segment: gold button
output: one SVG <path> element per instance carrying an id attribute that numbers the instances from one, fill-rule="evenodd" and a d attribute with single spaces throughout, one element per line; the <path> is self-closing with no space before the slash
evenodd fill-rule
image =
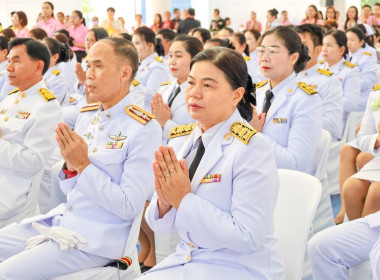
<path id="1" fill-rule="evenodd" d="M 97 148 L 93 148 L 92 152 L 94 152 L 94 154 L 97 150 Z"/>
<path id="2" fill-rule="evenodd" d="M 8 121 L 9 118 L 7 116 L 5 117 L 4 118 L 5 123 L 7 121 Z"/>
<path id="3" fill-rule="evenodd" d="M 293 89 L 290 89 L 286 92 L 291 93 L 293 92 Z"/>
<path id="4" fill-rule="evenodd" d="M 19 100 L 17 98 L 14 102 L 14 104 L 18 104 L 19 102 Z"/>
<path id="5" fill-rule="evenodd" d="M 225 141 L 226 140 L 230 140 L 231 136 L 229 133 L 226 133 L 224 136 Z"/>
<path id="6" fill-rule="evenodd" d="M 22 98 L 25 98 L 25 92 L 22 92 L 21 95 Z"/>
<path id="7" fill-rule="evenodd" d="M 111 116 L 111 115 L 108 111 L 106 114 L 106 117 L 110 118 Z"/>
<path id="8" fill-rule="evenodd" d="M 187 255 L 186 260 L 186 261 L 190 261 L 190 255 Z"/>
<path id="9" fill-rule="evenodd" d="M 100 127 L 99 125 L 99 129 L 101 132 L 104 128 L 104 126 L 102 124 Z"/>
<path id="10" fill-rule="evenodd" d="M 191 242 L 190 242 L 187 244 L 191 247 L 195 247 L 195 245 Z"/>
<path id="11" fill-rule="evenodd" d="M 72 211 L 73 209 L 73 207 L 72 206 L 68 206 L 67 209 L 68 211 Z"/>

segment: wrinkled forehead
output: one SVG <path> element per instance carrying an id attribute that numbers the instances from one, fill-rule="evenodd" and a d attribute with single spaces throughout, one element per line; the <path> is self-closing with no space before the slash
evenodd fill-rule
<path id="1" fill-rule="evenodd" d="M 113 47 L 109 44 L 102 41 L 98 41 L 90 48 L 87 59 L 88 62 L 99 61 L 104 62 L 113 58 L 114 56 L 114 51 Z"/>

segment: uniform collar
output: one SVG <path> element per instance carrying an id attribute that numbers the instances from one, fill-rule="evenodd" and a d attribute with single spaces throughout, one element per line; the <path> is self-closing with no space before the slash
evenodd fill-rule
<path id="1" fill-rule="evenodd" d="M 44 81 L 42 80 L 40 81 L 28 89 L 24 91 L 22 92 L 24 92 L 26 97 L 33 94 L 41 88 L 46 88 L 46 85 Z M 20 93 L 22 93 L 21 91 Z"/>
<path id="2" fill-rule="evenodd" d="M 330 71 L 334 73 L 339 73 L 341 69 L 341 67 L 343 63 L 346 60 L 343 58 L 342 57 L 340 61 L 339 61 L 334 65 L 330 67 L 328 67 L 329 72 Z M 328 66 L 328 64 L 326 65 Z"/>
<path id="3" fill-rule="evenodd" d="M 317 74 L 317 70 L 320 66 L 317 62 L 316 64 L 308 69 L 303 71 L 299 73 L 299 76 L 302 78 L 307 77 L 305 78 L 315 75 L 316 72 Z"/>
<path id="4" fill-rule="evenodd" d="M 352 63 L 357 63 L 362 56 L 364 51 L 366 50 L 363 48 L 359 48 L 358 50 L 353 53 L 349 53 L 351 59 L 349 61 Z"/>
<path id="5" fill-rule="evenodd" d="M 202 136 L 202 141 L 205 148 L 207 148 L 210 143 L 219 130 L 223 125 L 226 121 L 226 120 L 222 122 L 215 125 L 207 130 L 208 131 L 202 132 L 202 131 L 200 127 L 200 124 L 198 123 L 194 130 L 193 146 L 194 146 L 197 140 Z"/>
<path id="6" fill-rule="evenodd" d="M 116 104 L 110 108 L 106 110 L 105 111 L 100 103 L 99 109 L 99 113 L 100 119 L 105 120 L 109 120 L 118 116 L 123 113 L 125 113 L 125 110 L 126 106 L 133 104 L 132 100 L 130 96 L 130 93 L 127 94 L 127 95 Z"/>
<path id="7" fill-rule="evenodd" d="M 6 71 L 7 62 L 9 61 L 5 60 L 4 62 L 0 63 L 0 72 L 4 71 L 5 69 Z"/>
<path id="8" fill-rule="evenodd" d="M 155 58 L 155 56 L 159 56 L 158 55 L 155 51 L 154 53 L 150 55 L 141 61 L 141 65 L 139 66 L 148 66 Z"/>
<path id="9" fill-rule="evenodd" d="M 273 93 L 275 97 L 284 87 L 285 87 L 296 77 L 296 73 L 293 71 L 291 75 L 290 75 L 285 79 L 278 84 L 274 89 L 271 89 L 270 83 L 267 84 L 269 84 L 269 88 Z"/>

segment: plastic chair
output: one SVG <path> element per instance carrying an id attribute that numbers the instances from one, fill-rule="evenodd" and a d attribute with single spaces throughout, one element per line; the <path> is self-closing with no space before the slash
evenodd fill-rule
<path id="1" fill-rule="evenodd" d="M 318 146 L 315 158 L 315 163 L 316 169 L 315 174 L 314 176 L 322 182 L 322 180 L 326 175 L 327 177 L 325 168 L 329 153 L 329 148 L 331 141 L 331 137 L 330 133 L 326 130 L 322 128 L 322 132 L 320 140 Z"/>
<path id="2" fill-rule="evenodd" d="M 286 279 L 293 280 L 301 279 L 303 268 L 303 263 L 306 250 L 306 246 L 311 225 L 315 212 L 321 197 L 322 189 L 321 183 L 313 176 L 297 171 L 283 169 L 279 169 L 280 187 L 276 206 L 274 216 L 275 234 L 278 239 L 285 267 L 285 271 Z"/>
<path id="3" fill-rule="evenodd" d="M 103 267 L 98 267 L 80 271 L 71 273 L 64 275 L 52 278 L 51 280 L 70 280 L 74 279 L 87 280 L 97 280 L 95 279 L 104 280 L 132 280 L 137 278 L 141 274 L 138 259 L 137 247 L 136 247 L 139 234 L 140 230 L 140 225 L 142 217 L 142 211 L 133 221 L 129 237 L 126 243 L 124 251 L 124 256 L 128 257 L 132 259 L 132 264 L 125 270 L 120 270 L 114 267 L 109 266 Z"/>

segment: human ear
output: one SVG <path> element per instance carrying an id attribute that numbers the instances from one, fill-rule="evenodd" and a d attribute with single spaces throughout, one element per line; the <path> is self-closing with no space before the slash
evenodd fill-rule
<path id="1" fill-rule="evenodd" d="M 240 87 L 236 89 L 233 92 L 233 102 L 234 106 L 238 106 L 237 105 L 243 97 L 243 96 L 245 92 L 245 91 L 244 87 Z"/>

